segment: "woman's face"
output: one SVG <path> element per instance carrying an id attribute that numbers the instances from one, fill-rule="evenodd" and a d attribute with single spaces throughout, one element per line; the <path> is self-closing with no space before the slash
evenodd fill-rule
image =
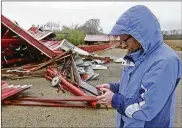
<path id="1" fill-rule="evenodd" d="M 125 35 L 120 35 L 119 38 L 120 36 L 120 40 L 122 48 L 129 50 L 128 51 L 128 53 L 130 53 L 136 50 L 137 49 L 141 48 L 141 45 L 140 44 L 136 39 L 129 35 L 123 34 Z"/>

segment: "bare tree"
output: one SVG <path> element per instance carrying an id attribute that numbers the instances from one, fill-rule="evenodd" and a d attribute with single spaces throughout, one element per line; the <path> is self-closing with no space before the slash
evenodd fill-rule
<path id="1" fill-rule="evenodd" d="M 44 31 L 45 30 L 55 31 L 57 31 L 55 32 L 60 31 L 60 22 L 56 22 L 58 23 L 50 21 L 45 24 L 40 25 Z"/>
<path id="2" fill-rule="evenodd" d="M 100 26 L 100 19 L 96 19 L 92 18 L 94 19 L 90 19 L 84 23 L 84 24 L 79 27 L 79 30 L 83 31 L 85 34 L 92 34 L 90 35 L 97 34 L 102 34 L 103 32 L 103 30 Z"/>

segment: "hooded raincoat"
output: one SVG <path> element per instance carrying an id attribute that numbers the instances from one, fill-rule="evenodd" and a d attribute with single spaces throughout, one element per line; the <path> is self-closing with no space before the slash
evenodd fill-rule
<path id="1" fill-rule="evenodd" d="M 109 83 L 111 89 L 114 93 L 112 99 L 111 104 L 117 111 L 117 127 L 156 127 L 154 128 L 161 127 L 174 127 L 175 89 L 179 82 L 181 75 L 181 71 L 182 65 L 176 52 L 173 50 L 163 42 L 163 37 L 161 33 L 160 25 L 157 19 L 148 8 L 142 5 L 138 5 L 131 8 L 124 13 L 119 19 L 116 23 L 111 32 L 110 35 L 115 35 L 128 34 L 135 38 L 141 45 L 144 49 L 133 53 L 128 54 L 124 58 L 130 61 L 134 61 L 134 66 L 128 66 L 124 67 L 124 71 L 122 73 L 120 82 L 116 83 Z"/>

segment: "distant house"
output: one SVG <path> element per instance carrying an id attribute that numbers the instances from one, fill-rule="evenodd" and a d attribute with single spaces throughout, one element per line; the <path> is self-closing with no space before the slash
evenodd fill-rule
<path id="1" fill-rule="evenodd" d="M 109 43 L 110 39 L 109 41 L 109 36 L 105 35 L 86 35 L 84 39 L 85 43 L 85 44 L 89 45 L 90 44 L 94 44 L 105 43 Z"/>
<path id="2" fill-rule="evenodd" d="M 97 44 L 103 43 L 107 43 L 114 42 L 118 40 L 119 39 L 112 36 L 104 35 L 86 35 L 84 39 L 86 45 Z"/>
<path id="3" fill-rule="evenodd" d="M 110 42 L 118 42 L 120 39 L 119 35 L 118 37 L 110 36 L 109 37 Z"/>
<path id="4" fill-rule="evenodd" d="M 84 41 L 85 41 L 85 45 L 81 45 L 78 47 L 84 50 L 92 53 L 93 52 L 99 51 L 111 48 L 118 47 L 120 46 L 120 41 L 119 43 L 118 38 L 109 36 L 107 35 L 86 35 Z"/>

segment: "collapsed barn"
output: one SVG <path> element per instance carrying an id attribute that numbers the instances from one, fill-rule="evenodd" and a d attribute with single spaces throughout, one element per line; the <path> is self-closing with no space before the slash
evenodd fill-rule
<path id="1" fill-rule="evenodd" d="M 72 44 L 66 40 L 58 41 L 55 40 L 56 34 L 50 31 L 46 31 L 34 26 L 29 29 L 30 30 L 25 30 L 19 26 L 15 21 L 15 23 L 10 20 L 6 17 L 2 15 L 2 20 L 1 24 L 2 28 L 2 35 L 1 33 L 2 43 L 1 55 L 2 77 L 3 81 L 1 81 L 2 91 L 2 98 L 3 104 L 10 105 L 22 105 L 41 106 L 80 107 L 88 107 L 99 108 L 102 106 L 96 102 L 96 97 L 102 93 L 94 86 L 86 83 L 87 80 L 94 79 L 98 78 L 99 74 L 94 73 L 93 69 L 108 69 L 103 64 L 114 60 L 109 57 L 104 57 L 96 55 L 91 52 L 101 50 L 112 46 L 108 43 L 107 47 L 99 47 L 103 49 L 98 49 L 94 46 L 90 46 L 91 51 L 84 50 L 88 46 L 77 47 Z M 58 91 L 69 92 L 78 97 L 72 97 L 67 99 L 59 97 L 56 100 L 55 98 L 35 97 L 30 96 L 24 97 L 20 97 L 14 96 L 21 92 L 34 86 L 32 85 L 9 85 L 4 79 L 17 79 L 28 78 L 30 77 L 44 77 L 52 82 L 51 86 L 56 87 Z M 66 103 L 69 101 L 81 101 L 81 104 L 72 104 Z"/>

